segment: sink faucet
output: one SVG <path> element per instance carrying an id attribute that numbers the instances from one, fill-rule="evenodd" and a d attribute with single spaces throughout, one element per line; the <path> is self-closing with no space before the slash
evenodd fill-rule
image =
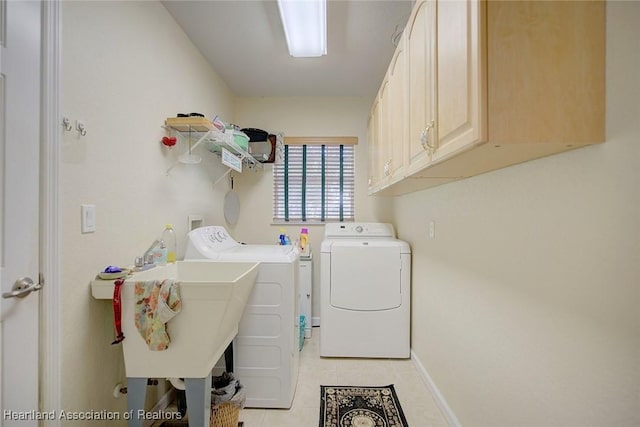
<path id="1" fill-rule="evenodd" d="M 151 245 L 145 252 L 143 256 L 143 260 L 144 264 L 154 264 L 153 256 L 151 253 L 158 244 L 160 244 L 160 240 L 156 239 Z"/>

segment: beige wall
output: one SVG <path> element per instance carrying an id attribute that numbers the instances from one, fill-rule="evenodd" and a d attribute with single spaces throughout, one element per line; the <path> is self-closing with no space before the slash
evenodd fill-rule
<path id="1" fill-rule="evenodd" d="M 115 400 L 111 395 L 114 385 L 125 378 L 121 347 L 109 345 L 114 337 L 110 301 L 96 301 L 90 296 L 89 281 L 106 265 L 129 265 L 160 235 L 165 223 L 174 223 L 178 237 L 178 257 L 183 254 L 188 214 L 202 213 L 207 223 L 223 222 L 221 203 L 225 188 L 213 188 L 212 182 L 225 171 L 215 156 L 203 155 L 204 162 L 198 166 L 177 165 L 168 176 L 165 172 L 176 159 L 179 148 L 169 151 L 161 145 L 164 119 L 179 112 L 201 112 L 209 116 L 231 117 L 233 97 L 224 82 L 220 80 L 161 4 L 157 2 L 110 2 L 63 2 L 62 67 L 62 114 L 74 120 L 81 119 L 86 123 L 87 137 L 79 137 L 75 131 L 63 133 L 61 174 L 63 307 L 62 312 L 63 383 L 62 403 L 65 410 L 125 410 L 126 399 Z M 96 204 L 98 230 L 92 234 L 80 234 L 80 207 L 82 203 Z M 126 335 L 134 335 L 138 331 L 125 331 Z"/>
<path id="2" fill-rule="evenodd" d="M 236 98 L 234 118 L 240 126 L 258 128 L 273 132 L 283 132 L 285 136 L 358 136 L 358 144 L 355 151 L 356 166 L 355 199 L 356 221 L 383 221 L 391 214 L 386 198 L 367 196 L 367 121 L 372 100 L 360 98 L 331 98 L 299 97 L 297 98 Z M 272 224 L 272 198 L 273 172 L 272 165 L 265 165 L 263 172 L 245 173 L 237 177 L 235 189 L 239 192 L 241 207 L 239 220 L 233 231 L 238 240 L 254 243 L 276 244 L 280 228 L 284 228 L 292 239 L 298 238 L 301 226 L 309 228 L 312 253 L 314 253 L 314 275 L 313 292 L 316 296 L 313 300 L 312 317 L 318 317 L 320 312 L 319 301 L 320 283 L 319 272 L 320 244 L 323 239 L 324 225 L 297 224 L 284 227 Z"/>
<path id="3" fill-rule="evenodd" d="M 639 44 L 640 2 L 611 2 L 607 9 L 607 142 L 394 199 L 394 220 L 401 238 L 410 241 L 413 251 L 413 283 L 412 348 L 464 427 L 552 427 L 640 426 L 640 246 L 639 242 L 640 186 L 638 163 L 640 156 L 640 61 Z M 428 239 L 428 221 L 435 221 L 435 239 Z"/>

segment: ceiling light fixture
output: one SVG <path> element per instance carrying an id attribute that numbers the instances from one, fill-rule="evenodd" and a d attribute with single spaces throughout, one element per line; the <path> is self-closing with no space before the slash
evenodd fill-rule
<path id="1" fill-rule="evenodd" d="M 326 7 L 326 0 L 278 0 L 278 4 L 281 18 L 290 55 L 294 57 L 319 57 L 327 54 Z"/>

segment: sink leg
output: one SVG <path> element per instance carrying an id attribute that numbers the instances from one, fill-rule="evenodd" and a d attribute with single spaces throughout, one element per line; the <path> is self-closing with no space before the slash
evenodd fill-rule
<path id="1" fill-rule="evenodd" d="M 233 356 L 234 358 L 233 349 L 233 340 L 228 346 L 225 351 L 224 354 L 226 371 L 230 373 L 233 372 L 234 368 L 234 361 Z"/>
<path id="2" fill-rule="evenodd" d="M 211 373 L 205 378 L 185 378 L 185 383 L 187 403 L 187 411 L 189 423 L 189 427 L 209 427 L 210 423 L 211 399 L 211 392 L 212 382 Z"/>
<path id="3" fill-rule="evenodd" d="M 128 427 L 142 427 L 144 419 L 144 417 L 138 417 L 139 411 L 144 411 L 145 400 L 146 396 L 147 378 L 137 378 L 127 377 L 127 402 L 129 411 L 132 415 L 128 422 Z"/>

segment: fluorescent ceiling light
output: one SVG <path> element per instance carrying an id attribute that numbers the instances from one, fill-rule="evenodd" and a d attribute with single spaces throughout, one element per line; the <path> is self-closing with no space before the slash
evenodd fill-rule
<path id="1" fill-rule="evenodd" d="M 326 5 L 326 0 L 278 0 L 278 4 L 290 55 L 296 57 L 319 57 L 327 54 Z"/>

